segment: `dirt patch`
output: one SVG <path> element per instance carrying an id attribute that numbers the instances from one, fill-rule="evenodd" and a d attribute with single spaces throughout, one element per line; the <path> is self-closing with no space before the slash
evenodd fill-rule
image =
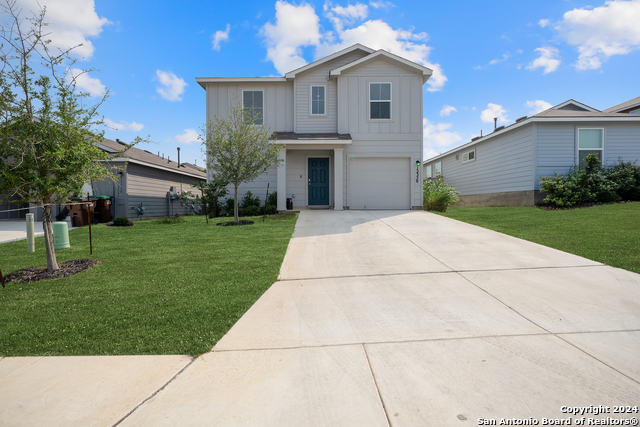
<path id="1" fill-rule="evenodd" d="M 228 226 L 243 225 L 247 225 L 254 224 L 254 221 L 246 220 L 240 220 L 237 222 L 232 221 L 230 222 L 218 223 L 215 225 L 220 226 Z"/>
<path id="2" fill-rule="evenodd" d="M 96 265 L 101 264 L 101 260 L 87 259 L 81 259 L 79 260 L 72 260 L 64 261 L 59 263 L 59 270 L 52 272 L 48 272 L 46 267 L 32 267 L 19 270 L 5 276 L 5 283 L 15 282 L 27 284 L 41 280 L 48 280 L 62 277 L 66 277 L 88 270 Z"/>

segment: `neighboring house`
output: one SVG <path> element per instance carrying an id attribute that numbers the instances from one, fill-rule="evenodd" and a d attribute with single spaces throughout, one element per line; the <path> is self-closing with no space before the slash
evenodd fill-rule
<path id="1" fill-rule="evenodd" d="M 429 69 L 382 50 L 375 51 L 367 47 L 357 44 L 290 72 L 282 77 L 230 78 L 196 78 L 197 82 L 206 90 L 207 120 L 213 120 L 215 116 L 226 117 L 233 102 L 242 102 L 244 107 L 261 114 L 255 124 L 267 126 L 284 146 L 279 156 L 283 161 L 280 166 L 272 168 L 255 181 L 241 186 L 239 198 L 249 189 L 264 201 L 267 182 L 271 191 L 278 191 L 278 210 L 286 210 L 286 198 L 292 198 L 293 208 L 320 207 L 341 209 L 401 209 L 422 208 L 422 184 L 420 163 L 422 150 L 422 120 L 423 86 L 433 72 Z"/>
<path id="2" fill-rule="evenodd" d="M 589 153 L 597 153 L 604 164 L 612 164 L 620 160 L 634 162 L 640 160 L 640 97 L 606 110 L 600 111 L 574 100 L 570 100 L 530 117 L 523 117 L 507 127 L 501 126 L 488 135 L 476 138 L 468 143 L 425 161 L 423 166 L 425 179 L 441 175 L 447 183 L 457 188 L 461 196 L 458 206 L 526 206 L 542 202 L 545 194 L 540 192 L 540 176 L 552 176 L 558 173 L 565 175 L 573 165 L 579 164 Z"/>
<path id="3" fill-rule="evenodd" d="M 117 217 L 136 218 L 139 202 L 145 208 L 143 218 L 192 214 L 192 210 L 187 207 L 182 207 L 179 200 L 168 201 L 166 196 L 172 186 L 177 191 L 192 191 L 195 195 L 200 193 L 192 188 L 191 184 L 206 181 L 206 174 L 199 166 L 182 162 L 178 167 L 177 156 L 172 160 L 162 157 L 151 152 L 133 147 L 121 154 L 117 153 L 125 147 L 124 142 L 105 139 L 97 147 L 115 156 L 108 162 L 112 165 L 125 170 L 119 173 L 119 182 L 105 181 L 92 182 L 93 194 L 113 196 L 112 216 Z"/>

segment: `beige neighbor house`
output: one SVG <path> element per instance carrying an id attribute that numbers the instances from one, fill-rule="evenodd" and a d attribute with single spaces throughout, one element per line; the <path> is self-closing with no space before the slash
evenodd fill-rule
<path id="1" fill-rule="evenodd" d="M 292 199 L 293 208 L 374 209 L 401 209 L 422 208 L 422 184 L 420 162 L 422 155 L 422 120 L 423 86 L 433 72 L 429 69 L 383 50 L 375 51 L 363 45 L 357 44 L 290 72 L 282 77 L 232 78 L 196 78 L 197 83 L 206 90 L 206 108 L 208 121 L 215 116 L 226 117 L 233 102 L 242 102 L 243 106 L 261 114 L 255 124 L 267 126 L 284 146 L 279 156 L 283 161 L 279 167 L 274 167 L 255 181 L 241 186 L 240 198 L 248 189 L 264 201 L 266 186 L 278 191 L 278 210 L 286 210 L 287 199 Z"/>
<path id="2" fill-rule="evenodd" d="M 588 154 L 596 153 L 604 164 L 611 164 L 621 160 L 627 162 L 640 162 L 640 96 L 629 101 L 602 111 L 573 100 L 569 100 L 530 117 L 520 117 L 512 125 L 498 127 L 490 134 L 473 139 L 468 143 L 425 161 L 423 165 L 425 179 L 440 176 L 460 192 L 461 199 L 457 206 L 526 206 L 541 203 L 545 196 L 540 190 L 540 176 L 566 175 L 571 167 L 581 162 Z"/>

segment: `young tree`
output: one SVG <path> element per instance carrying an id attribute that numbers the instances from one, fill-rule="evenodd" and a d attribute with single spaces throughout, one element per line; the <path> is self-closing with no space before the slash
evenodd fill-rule
<path id="1" fill-rule="evenodd" d="M 234 222 L 239 222 L 238 207 L 238 186 L 243 183 L 254 181 L 271 167 L 279 164 L 279 155 L 282 145 L 275 141 L 269 129 L 261 125 L 254 124 L 256 120 L 256 114 L 243 108 L 238 100 L 235 100 L 230 108 L 228 118 L 216 116 L 210 120 L 201 137 L 207 158 L 208 169 L 224 180 L 234 185 Z"/>
<path id="2" fill-rule="evenodd" d="M 0 24 L 0 157 L 0 195 L 7 197 L 20 196 L 20 201 L 40 205 L 43 212 L 43 225 L 46 247 L 48 271 L 59 270 L 54 250 L 51 222 L 51 205 L 66 201 L 69 196 L 80 194 L 84 183 L 115 176 L 115 171 L 99 160 L 108 160 L 108 155 L 95 145 L 103 140 L 103 133 L 96 128 L 103 123 L 98 116 L 98 109 L 108 96 L 108 92 L 92 105 L 86 105 L 89 94 L 77 91 L 76 82 L 79 76 L 92 70 L 70 73 L 74 62 L 69 55 L 75 47 L 54 52 L 49 47 L 44 19 L 46 11 L 44 7 L 29 17 L 23 18 L 15 0 L 5 0 L 4 4 L 0 5 L 0 12 L 4 20 Z"/>

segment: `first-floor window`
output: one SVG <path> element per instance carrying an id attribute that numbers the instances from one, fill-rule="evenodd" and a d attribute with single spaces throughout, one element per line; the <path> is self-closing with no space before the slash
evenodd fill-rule
<path id="1" fill-rule="evenodd" d="M 431 165 L 427 165 L 425 169 L 425 178 L 431 178 L 432 174 L 432 167 Z"/>
<path id="2" fill-rule="evenodd" d="M 248 114 L 253 123 L 257 125 L 262 125 L 264 117 L 264 108 L 263 91 L 243 91 L 243 108 Z"/>
<path id="3" fill-rule="evenodd" d="M 442 166 L 441 162 L 436 162 L 434 166 L 435 172 L 435 176 L 441 176 L 442 174 Z"/>
<path id="4" fill-rule="evenodd" d="M 578 164 L 581 166 L 585 166 L 585 158 L 590 154 L 596 154 L 601 163 L 603 162 L 603 150 L 604 144 L 603 137 L 604 129 L 578 129 Z"/>

